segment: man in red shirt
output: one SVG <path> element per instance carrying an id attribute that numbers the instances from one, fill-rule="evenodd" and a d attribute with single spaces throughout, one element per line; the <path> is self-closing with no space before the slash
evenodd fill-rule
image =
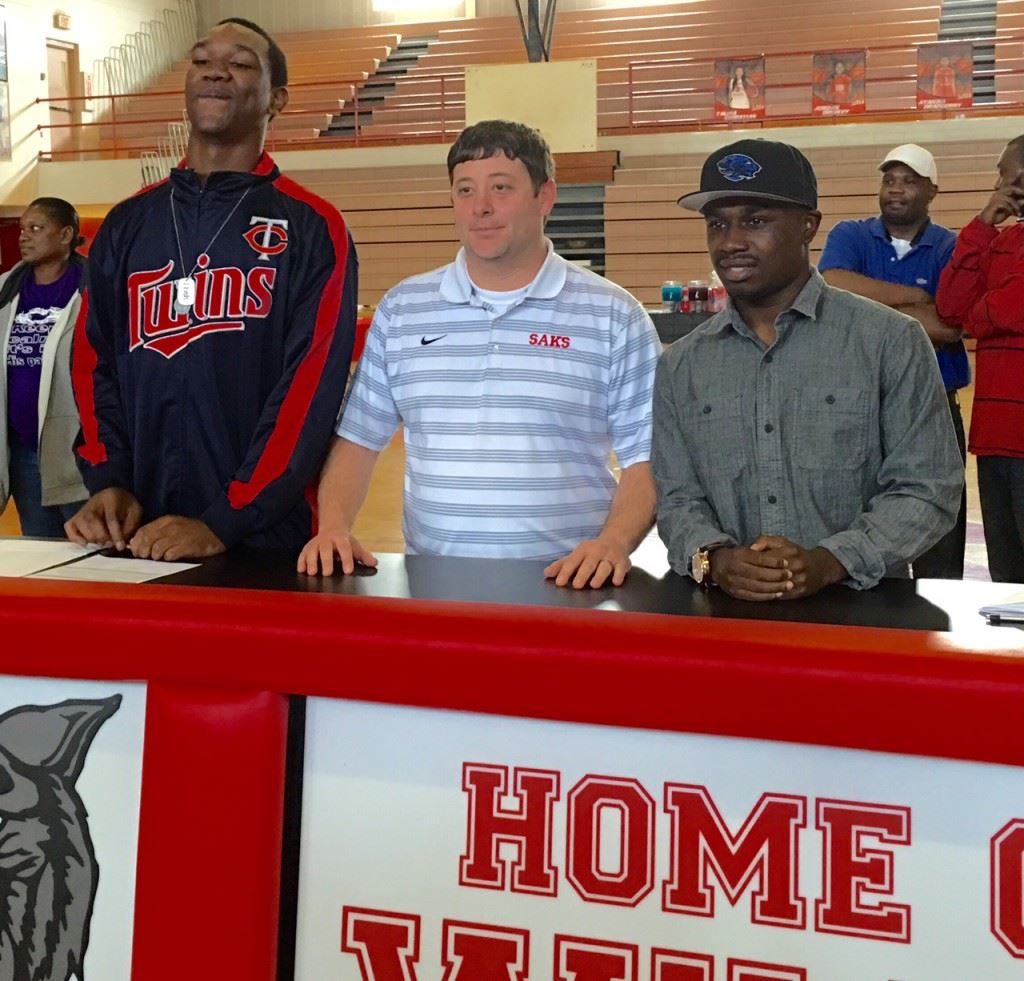
<path id="1" fill-rule="evenodd" d="M 950 65 L 950 58 L 943 55 L 934 71 L 932 91 L 935 98 L 952 99 L 957 98 L 955 70 Z"/>
<path id="2" fill-rule="evenodd" d="M 978 478 L 990 574 L 994 581 L 1024 582 L 1024 305 L 1021 301 L 1024 279 L 1024 135 L 1009 142 L 999 159 L 997 187 L 980 213 L 960 231 L 952 258 L 942 273 L 936 299 L 938 315 L 945 320 L 962 323 L 969 334 L 977 339 L 976 385 L 968 449 L 978 457 Z M 997 227 L 1013 217 L 1016 222 L 1004 228 Z"/>
<path id="3" fill-rule="evenodd" d="M 846 70 L 844 62 L 836 61 L 834 71 L 830 84 L 830 100 L 834 105 L 845 106 L 851 102 L 852 80 Z"/>

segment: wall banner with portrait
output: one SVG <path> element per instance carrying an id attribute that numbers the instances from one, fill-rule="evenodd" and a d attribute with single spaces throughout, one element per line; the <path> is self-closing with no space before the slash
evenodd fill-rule
<path id="1" fill-rule="evenodd" d="M 732 121 L 765 118 L 765 57 L 761 56 L 718 59 L 714 61 L 714 118 Z"/>
<path id="2" fill-rule="evenodd" d="M 815 52 L 812 62 L 812 114 L 820 116 L 838 116 L 863 113 L 866 107 L 866 61 L 867 53 L 865 49 Z"/>
<path id="3" fill-rule="evenodd" d="M 966 108 L 972 106 L 973 44 L 969 42 L 949 42 L 921 45 L 918 52 L 917 109 L 924 110 L 955 108 Z"/>

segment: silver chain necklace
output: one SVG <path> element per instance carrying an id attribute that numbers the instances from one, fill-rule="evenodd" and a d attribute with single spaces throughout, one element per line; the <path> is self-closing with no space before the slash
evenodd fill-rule
<path id="1" fill-rule="evenodd" d="M 191 309 L 194 304 L 196 296 L 196 283 L 193 277 L 199 265 L 199 258 L 207 254 L 230 220 L 245 199 L 251 189 L 251 185 L 245 191 L 229 212 L 205 248 L 201 251 L 189 273 L 178 278 L 175 282 L 175 306 L 183 312 Z M 184 272 L 184 262 L 176 213 L 174 189 L 171 189 L 171 212 L 179 259 L 179 269 Z"/>

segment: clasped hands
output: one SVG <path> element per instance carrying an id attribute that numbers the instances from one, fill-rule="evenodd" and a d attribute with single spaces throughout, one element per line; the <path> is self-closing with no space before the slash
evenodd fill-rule
<path id="1" fill-rule="evenodd" d="M 826 548 L 805 549 L 781 536 L 761 535 L 750 546 L 720 547 L 711 552 L 711 578 L 723 591 L 736 598 L 753 601 L 800 598 L 811 595 L 847 576 L 847 571 Z"/>

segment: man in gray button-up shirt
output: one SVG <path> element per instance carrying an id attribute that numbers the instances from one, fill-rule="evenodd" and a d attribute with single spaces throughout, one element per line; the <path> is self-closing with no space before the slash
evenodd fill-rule
<path id="1" fill-rule="evenodd" d="M 763 140 L 743 140 L 711 155 L 703 168 L 700 191 L 679 200 L 705 215 L 710 257 L 730 297 L 728 308 L 670 347 L 659 363 L 655 389 L 653 465 L 658 491 L 658 526 L 674 569 L 744 599 L 797 598 L 839 581 L 857 588 L 873 587 L 884 575 L 907 576 L 909 564 L 954 524 L 962 486 L 962 468 L 940 376 L 928 337 L 916 321 L 871 301 L 828 286 L 810 266 L 808 249 L 820 222 L 813 169 L 796 148 Z"/>

